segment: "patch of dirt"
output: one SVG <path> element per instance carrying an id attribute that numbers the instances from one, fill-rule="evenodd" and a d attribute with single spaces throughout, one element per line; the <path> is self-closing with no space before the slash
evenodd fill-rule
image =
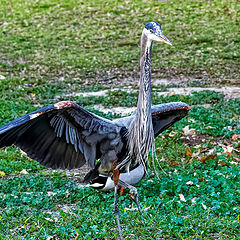
<path id="1" fill-rule="evenodd" d="M 231 151 L 230 154 L 233 150 L 234 153 L 235 151 L 238 156 L 240 152 L 240 135 L 238 135 L 234 134 L 232 137 L 228 138 L 221 136 L 212 136 L 205 134 L 201 134 L 197 133 L 199 134 L 194 134 L 190 136 L 184 136 L 184 134 L 181 138 L 182 141 L 186 143 L 186 145 L 198 148 L 201 146 L 203 146 L 204 143 L 210 143 L 216 147 L 222 147 L 223 149 L 227 149 Z"/>
<path id="2" fill-rule="evenodd" d="M 44 210 L 41 212 L 49 214 L 53 217 L 60 217 L 60 213 L 59 210 L 60 210 L 66 213 L 77 217 L 78 215 L 74 213 L 74 210 L 78 209 L 78 208 L 76 204 L 60 204 L 56 205 L 54 210 Z"/>
<path id="3" fill-rule="evenodd" d="M 181 138 L 186 144 L 191 146 L 200 145 L 207 142 L 212 141 L 210 142 L 221 143 L 221 144 L 223 143 L 227 145 L 234 143 L 234 142 L 231 138 L 227 139 L 222 136 L 218 136 L 214 137 L 209 135 L 201 134 L 195 134 L 191 136 L 182 136 Z"/>
<path id="4" fill-rule="evenodd" d="M 137 107 L 119 107 L 107 108 L 103 107 L 100 103 L 99 105 L 95 105 L 94 108 L 102 112 L 108 114 L 106 113 L 112 112 L 110 113 L 121 114 L 123 116 L 127 116 L 131 114 L 136 108 Z"/>
<path id="5" fill-rule="evenodd" d="M 224 95 L 226 100 L 228 99 L 240 97 L 240 87 L 230 86 L 220 87 L 222 88 L 212 87 L 205 88 L 199 87 L 185 87 L 167 88 L 167 89 L 163 91 L 159 90 L 156 94 L 165 96 L 178 94 L 181 95 L 191 95 L 193 91 L 194 92 L 199 92 L 205 90 L 214 91 L 225 94 Z M 106 108 L 102 106 L 104 105 L 98 104 L 100 105 L 95 105 L 94 108 L 104 113 L 108 113 L 111 112 L 117 114 L 122 114 L 122 116 L 126 116 L 131 114 L 136 108 L 137 107 L 120 107 Z M 89 97 L 106 96 L 108 92 L 109 91 L 114 91 L 119 90 L 119 88 L 113 88 L 109 90 L 101 90 L 96 92 L 79 92 L 68 94 L 62 96 L 60 97 L 73 97 L 82 95 L 84 97 Z M 137 92 L 138 90 L 133 88 L 130 86 L 122 88 L 121 89 L 122 91 L 131 92 Z M 155 84 L 159 84 L 160 82 L 158 81 L 153 84 L 153 90 L 157 91 L 156 87 L 154 90 Z M 168 81 L 166 80 L 160 83 L 165 83 Z M 209 107 L 207 104 L 205 107 Z M 59 96 L 55 97 L 57 98 L 61 96 Z"/>
<path id="6" fill-rule="evenodd" d="M 88 77 L 87 75 L 84 83 L 90 85 L 99 84 L 105 86 L 117 86 L 136 85 L 138 84 L 140 72 L 139 66 L 136 66 L 134 69 L 130 70 L 122 67 L 114 68 L 109 69 L 96 72 L 92 77 L 90 72 Z M 162 85 L 170 85 L 174 84 L 175 85 L 186 86 L 192 82 L 200 82 L 201 84 L 206 83 L 206 80 L 203 80 L 203 78 L 206 79 L 206 76 L 193 76 L 189 77 L 181 74 L 181 70 L 174 67 L 170 67 L 163 69 L 152 69 L 152 82 L 159 81 L 157 80 L 162 79 L 165 84 Z M 209 85 L 209 80 L 208 83 Z"/>
<path id="7" fill-rule="evenodd" d="M 51 177 L 53 172 L 59 172 L 66 176 L 71 180 L 76 181 L 74 182 L 78 183 L 78 187 L 83 187 L 86 185 L 81 184 L 83 181 L 85 176 L 91 168 L 86 164 L 80 168 L 72 169 L 71 170 L 65 169 L 66 170 L 60 169 L 52 169 L 50 168 L 46 170 L 40 171 L 46 173 L 46 177 Z M 5 180 L 9 179 L 12 179 L 16 177 L 22 178 L 20 177 L 29 178 L 39 175 L 42 173 L 31 173 L 23 174 L 20 173 L 16 174 L 6 174 L 4 177 L 0 178 Z"/>
<path id="8" fill-rule="evenodd" d="M 223 86 L 227 85 L 236 86 L 240 87 L 240 78 L 232 79 L 217 79 L 211 78 L 207 72 L 203 69 L 199 69 L 196 71 L 191 69 L 187 70 L 172 66 L 161 69 L 152 68 L 152 83 L 159 85 L 177 85 L 182 87 L 191 86 Z M 106 70 L 97 71 L 96 73 L 89 73 L 84 79 L 80 79 L 86 84 L 93 85 L 99 84 L 105 86 L 116 86 L 137 85 L 139 80 L 140 71 L 139 66 L 135 66 L 135 68 L 130 70 L 122 67 L 114 67 L 110 69 Z"/>
<path id="9" fill-rule="evenodd" d="M 92 169 L 86 164 L 80 168 L 72 169 L 50 169 L 46 170 L 46 174 L 48 171 L 51 175 L 51 172 L 59 172 L 63 174 L 63 175 L 68 177 L 70 180 L 74 181 L 79 184 L 79 188 L 80 187 L 86 186 L 84 184 L 80 184 L 83 182 L 85 175 Z"/>
<path id="10" fill-rule="evenodd" d="M 167 88 L 167 89 L 163 91 L 159 90 L 156 94 L 165 96 L 178 94 L 181 95 L 191 95 L 193 91 L 194 92 L 199 92 L 205 90 L 214 91 L 225 94 L 224 95 L 226 100 L 227 99 L 236 98 L 240 97 L 240 87 L 228 86 L 227 86 L 219 88 L 215 87 L 201 88 L 203 87 L 187 87 Z M 106 108 L 100 104 L 94 106 L 96 109 L 101 111 L 105 113 L 112 112 L 117 114 L 128 115 L 132 113 L 135 109 L 135 107 L 131 107 L 131 108 L 124 107 Z M 68 94 L 61 96 L 62 97 L 73 97 L 82 95 L 84 97 L 88 97 L 95 96 L 93 97 L 102 96 L 106 96 L 108 92 L 109 91 L 115 91 L 120 89 L 118 88 L 114 88 L 110 90 L 102 90 L 101 90 L 97 92 L 80 92 Z M 121 88 L 122 91 L 131 92 L 135 92 L 139 91 L 130 87 L 124 87 L 126 88 Z M 157 90 L 158 89 L 154 89 L 154 84 L 153 86 L 153 90 Z M 55 97 L 59 99 L 60 96 Z"/>
<path id="11" fill-rule="evenodd" d="M 230 86 L 227 86 L 219 88 L 213 87 L 206 88 L 198 87 L 191 87 L 169 88 L 168 87 L 167 92 L 160 92 L 157 94 L 166 96 L 167 95 L 170 93 L 173 95 L 174 94 L 187 95 L 191 95 L 192 92 L 197 92 L 205 90 L 214 91 L 219 92 L 224 94 L 226 99 L 235 98 L 236 98 L 240 97 L 240 87 Z"/>
<path id="12" fill-rule="evenodd" d="M 93 96 L 94 97 L 101 96 L 105 96 L 107 94 L 108 90 L 100 90 L 96 92 L 83 92 L 73 93 L 62 95 L 65 97 L 77 97 L 75 96 L 89 97 Z M 116 90 L 118 89 L 114 89 L 112 90 Z"/>

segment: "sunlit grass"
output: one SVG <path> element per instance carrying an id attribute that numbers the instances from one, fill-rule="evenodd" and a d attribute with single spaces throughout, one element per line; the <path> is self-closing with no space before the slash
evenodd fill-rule
<path id="1" fill-rule="evenodd" d="M 0 125 L 39 108 L 66 99 L 75 101 L 92 112 L 111 119 L 120 116 L 110 112 L 106 114 L 95 109 L 95 105 L 100 104 L 106 107 L 136 107 L 138 93 L 136 83 L 139 71 L 140 37 L 145 21 L 156 20 L 161 23 L 163 32 L 172 41 L 174 48 L 160 44 L 154 44 L 152 57 L 153 79 L 191 79 L 185 85 L 192 86 L 200 86 L 224 84 L 239 84 L 240 4 L 235 0 L 198 1 L 194 0 L 182 1 L 99 1 L 54 0 L 26 1 L 14 0 L 10 1 L 0 0 Z M 156 140 L 156 149 L 159 165 L 155 162 L 158 178 L 153 165 L 149 164 L 149 174 L 137 185 L 142 211 L 141 217 L 126 194 L 119 197 L 120 218 L 125 239 L 238 239 L 240 234 L 239 221 L 240 188 L 239 167 L 240 99 L 226 99 L 222 93 L 204 90 L 187 95 L 176 94 L 161 96 L 157 93 L 166 90 L 169 86 L 155 86 L 152 95 L 153 104 L 180 101 L 188 103 L 192 108 L 190 115 L 179 122 L 159 136 Z M 113 193 L 104 194 L 89 188 L 78 188 L 78 184 L 74 178 L 61 172 L 46 171 L 45 167 L 30 159 L 19 149 L 11 147 L 0 151 L 0 239 L 115 239 L 119 237 L 113 212 Z M 107 89 L 106 96 L 88 97 L 68 95 L 76 92 L 97 91 Z M 132 84 L 130 93 L 122 89 L 111 91 L 111 87 L 119 87 L 123 79 L 128 84 Z M 171 87 L 179 87 L 182 83 L 172 81 Z M 188 135 L 186 129 L 190 129 L 193 133 Z"/>

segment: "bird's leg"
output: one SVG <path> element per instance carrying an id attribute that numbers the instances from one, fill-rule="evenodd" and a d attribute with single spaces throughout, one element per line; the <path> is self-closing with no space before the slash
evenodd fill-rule
<path id="1" fill-rule="evenodd" d="M 114 189 L 114 214 L 115 214 L 118 227 L 119 234 L 120 236 L 120 240 L 123 240 L 123 236 L 121 227 L 120 223 L 119 214 L 119 210 L 117 204 L 117 197 L 118 193 L 117 192 L 118 188 L 119 176 L 120 172 L 119 174 L 119 169 L 115 169 L 117 165 L 117 160 L 116 160 L 113 165 L 113 173 Z"/>
<path id="2" fill-rule="evenodd" d="M 129 193 L 130 197 L 137 205 L 139 213 L 141 213 L 141 212 L 138 199 L 138 194 L 137 189 L 133 186 L 127 183 L 120 180 L 119 179 L 118 185 L 125 189 L 128 188 L 130 190 Z"/>
<path id="3" fill-rule="evenodd" d="M 120 239 L 123 240 L 123 236 L 120 222 L 119 215 L 119 210 L 117 204 L 117 192 L 118 186 L 115 186 L 114 189 L 114 212 L 116 219 L 118 227 L 119 235 L 120 235 Z"/>

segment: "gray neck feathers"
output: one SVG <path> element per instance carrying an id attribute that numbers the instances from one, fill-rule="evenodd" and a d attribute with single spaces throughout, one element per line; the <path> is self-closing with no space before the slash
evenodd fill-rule
<path id="1" fill-rule="evenodd" d="M 147 159 L 149 151 L 154 145 L 154 133 L 152 124 L 151 105 L 151 57 L 152 41 L 146 38 L 147 37 L 143 32 L 141 40 L 141 47 L 140 68 L 141 68 L 139 84 L 139 90 L 138 103 L 135 117 L 130 126 L 128 132 L 129 136 L 128 141 L 129 157 L 131 158 L 131 162 L 129 164 L 133 166 L 138 163 L 142 163 L 146 170 L 145 163 Z"/>

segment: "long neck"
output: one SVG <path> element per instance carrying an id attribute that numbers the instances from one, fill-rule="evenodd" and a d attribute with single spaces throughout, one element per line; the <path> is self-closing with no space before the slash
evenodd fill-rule
<path id="1" fill-rule="evenodd" d="M 143 120 L 147 119 L 147 116 L 151 115 L 151 59 L 152 41 L 148 39 L 147 38 L 145 34 L 143 32 L 141 40 L 141 50 L 140 63 L 140 67 L 141 73 L 140 71 L 139 90 L 139 95 L 138 99 L 137 112 L 143 112 L 146 114 L 144 119 Z"/>
<path id="2" fill-rule="evenodd" d="M 132 158 L 132 165 L 139 163 L 141 163 L 145 166 L 146 159 L 150 150 L 154 144 L 154 135 L 152 123 L 151 106 L 151 57 L 152 41 L 148 39 L 146 35 L 143 32 L 141 40 L 141 47 L 140 68 L 141 68 L 139 84 L 139 92 L 138 103 L 135 118 L 132 122 L 129 128 L 129 154 Z"/>

